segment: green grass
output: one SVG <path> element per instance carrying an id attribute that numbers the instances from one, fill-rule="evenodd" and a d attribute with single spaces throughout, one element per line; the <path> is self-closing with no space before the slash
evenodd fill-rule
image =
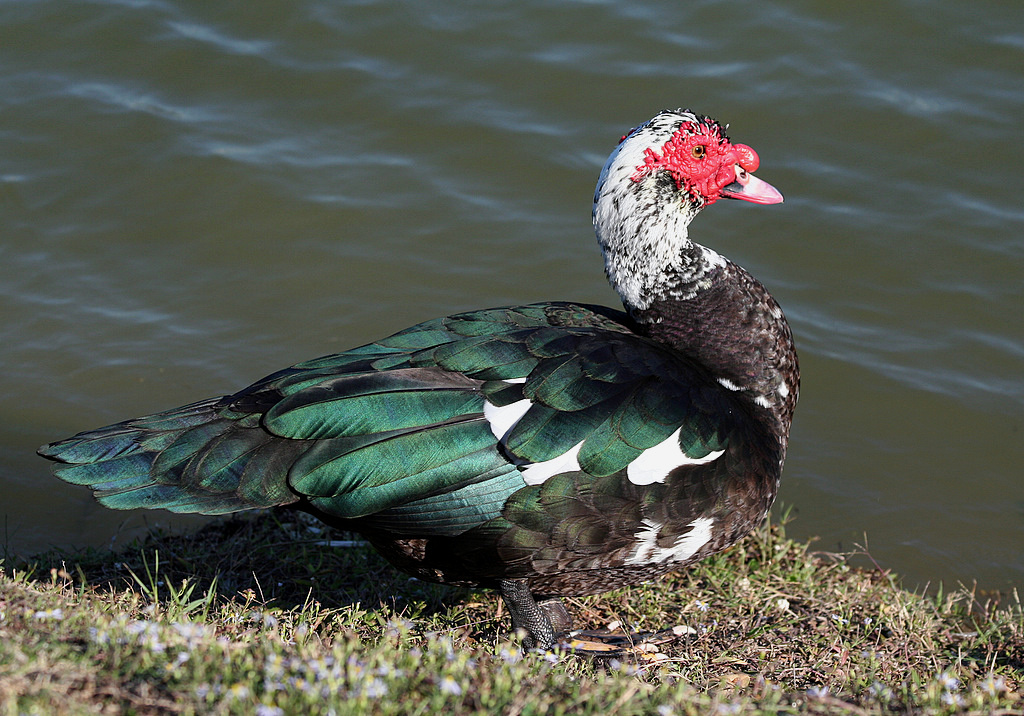
<path id="1" fill-rule="evenodd" d="M 23 563 L 6 562 L 0 571 L 0 716 L 30 713 L 365 714 L 532 714 L 883 713 L 1020 713 L 1024 708 L 1024 617 L 1018 595 L 1010 594 L 997 609 L 967 591 L 926 596 L 901 590 L 890 574 L 853 568 L 846 559 L 812 553 L 807 546 L 787 539 L 781 527 L 763 528 L 733 550 L 651 584 L 568 602 L 579 626 L 597 628 L 616 621 L 638 631 L 681 625 L 682 637 L 656 650 L 600 659 L 565 653 L 521 653 L 494 594 L 446 588 L 409 579 L 363 546 L 327 547 L 323 541 L 347 538 L 295 516 L 265 513 L 254 519 L 226 520 L 186 537 L 155 534 L 122 553 L 45 554 Z"/>

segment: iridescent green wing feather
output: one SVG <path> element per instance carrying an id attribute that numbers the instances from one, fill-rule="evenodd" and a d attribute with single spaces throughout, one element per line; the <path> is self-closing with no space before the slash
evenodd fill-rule
<path id="1" fill-rule="evenodd" d="M 571 304 L 540 304 L 473 312 L 422 323 L 378 342 L 283 369 L 236 394 L 86 433 L 42 449 L 43 454 L 62 462 L 57 474 L 70 482 L 92 486 L 101 501 L 115 508 L 160 507 L 172 510 L 217 513 L 303 501 L 327 516 L 339 519 L 368 519 L 401 532 L 451 534 L 498 517 L 506 498 L 525 485 L 519 468 L 562 455 L 580 442 L 580 468 L 594 476 L 612 475 L 685 423 L 683 451 L 706 454 L 721 442 L 701 407 L 686 391 L 687 368 L 663 348 L 630 334 L 623 314 Z M 486 405 L 506 406 L 517 402 L 528 407 L 500 442 L 484 414 Z"/>

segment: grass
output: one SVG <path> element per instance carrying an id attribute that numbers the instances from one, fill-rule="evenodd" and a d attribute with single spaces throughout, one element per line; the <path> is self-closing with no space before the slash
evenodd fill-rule
<path id="1" fill-rule="evenodd" d="M 500 600 L 491 593 L 452 589 L 415 581 L 395 571 L 369 549 L 293 514 L 265 513 L 254 518 L 220 521 L 190 536 L 154 534 L 123 552 L 48 553 L 18 564 L 8 560 L 0 570 L 0 716 L 37 713 L 244 714 L 605 714 L 812 713 L 818 714 L 957 713 L 1011 714 L 1024 712 L 1024 613 L 1016 593 L 996 607 L 967 590 L 928 596 L 902 591 L 890 573 L 853 568 L 847 558 L 817 554 L 786 537 L 782 526 L 765 527 L 728 552 L 654 583 L 569 602 L 579 626 L 599 627 L 615 621 L 641 631 L 679 625 L 680 638 L 657 649 L 601 660 L 569 653 L 521 653 L 500 613 Z"/>

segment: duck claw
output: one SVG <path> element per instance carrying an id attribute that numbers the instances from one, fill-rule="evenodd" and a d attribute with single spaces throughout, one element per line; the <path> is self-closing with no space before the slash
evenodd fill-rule
<path id="1" fill-rule="evenodd" d="M 586 655 L 603 656 L 635 655 L 645 661 L 658 661 L 668 658 L 659 651 L 661 647 L 695 632 L 691 627 L 676 626 L 671 628 L 653 632 L 626 632 L 619 629 L 579 630 L 568 633 L 558 640 L 564 650 Z"/>

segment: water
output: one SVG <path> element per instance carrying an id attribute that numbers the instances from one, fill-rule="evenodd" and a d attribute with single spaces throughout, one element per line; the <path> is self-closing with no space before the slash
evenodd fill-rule
<path id="1" fill-rule="evenodd" d="M 590 228 L 590 200 L 599 167 L 619 136 L 663 107 L 689 106 L 730 123 L 732 136 L 760 152 L 761 176 L 784 191 L 786 204 L 767 208 L 721 202 L 697 218 L 691 235 L 741 263 L 765 282 L 787 310 L 799 344 L 804 381 L 781 498 L 797 515 L 790 531 L 830 549 L 867 545 L 874 560 L 905 575 L 909 585 L 962 580 L 997 590 L 1024 585 L 1024 311 L 1024 211 L 1020 196 L 1024 94 L 1024 25 L 1015 3 L 897 2 L 879 6 L 801 2 L 562 2 L 471 3 L 325 2 L 214 3 L 161 1 L 25 2 L 0 4 L 0 464 L 6 549 L 19 554 L 122 540 L 148 524 L 193 526 L 199 519 L 111 512 L 95 505 L 87 491 L 52 479 L 34 447 L 73 432 L 236 389 L 293 362 L 357 345 L 437 315 L 480 307 L 560 298 L 615 305 Z"/>

